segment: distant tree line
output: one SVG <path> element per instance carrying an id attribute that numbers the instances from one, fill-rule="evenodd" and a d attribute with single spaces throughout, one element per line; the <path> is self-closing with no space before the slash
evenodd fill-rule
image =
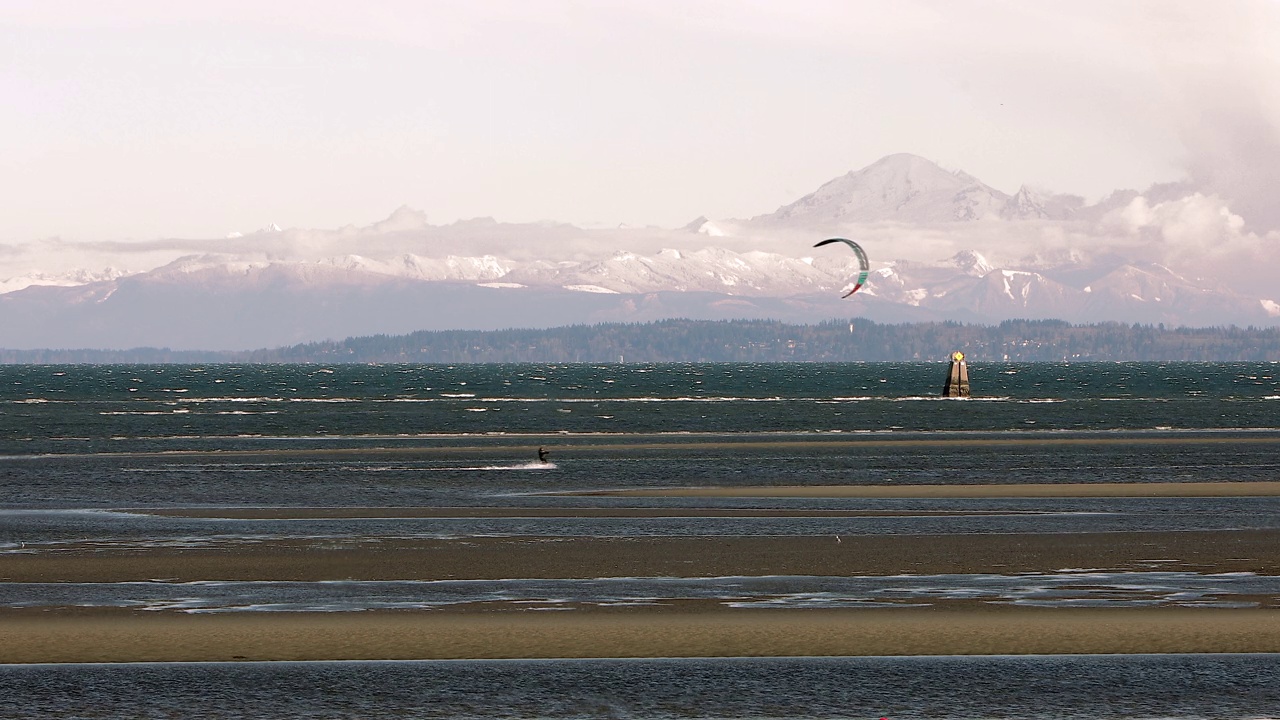
<path id="1" fill-rule="evenodd" d="M 640 362 L 811 362 L 943 360 L 958 349 L 974 361 L 1280 361 L 1280 328 L 1193 328 L 1114 323 L 1075 325 L 1055 320 L 1011 320 L 992 326 L 945 322 L 882 324 L 860 319 L 799 325 L 763 320 L 700 321 L 675 319 L 644 323 L 614 323 L 538 329 L 423 331 L 402 335 L 376 335 L 241 352 L 177 351 L 160 348 L 121 350 L 0 350 L 0 363 L 47 364 L 78 363 L 397 363 Z"/>
<path id="2" fill-rule="evenodd" d="M 674 320 L 489 331 L 424 331 L 401 335 L 378 335 L 242 352 L 206 352 L 145 348 L 117 351 L 81 350 L 0 350 L 1 363 L 394 363 L 643 362 L 807 362 L 944 360 L 958 349 L 975 361 L 1280 361 L 1280 328 L 1183 328 L 1115 323 L 1076 325 L 1054 320 L 1011 320 L 992 326 L 945 322 L 886 324 L 857 319 L 801 326 L 766 320 L 703 321 Z"/>
<path id="3" fill-rule="evenodd" d="M 44 349 L 24 350 L 0 349 L 0 364 L 191 364 L 222 362 L 245 362 L 245 353 L 208 351 L 176 351 L 165 348 L 142 347 L 125 350 L 67 349 Z"/>

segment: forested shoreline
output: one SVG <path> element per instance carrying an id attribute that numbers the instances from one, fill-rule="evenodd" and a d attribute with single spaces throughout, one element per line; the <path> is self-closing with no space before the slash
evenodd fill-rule
<path id="1" fill-rule="evenodd" d="M 569 326 L 545 329 L 421 331 L 402 335 L 376 335 L 240 352 L 186 351 L 152 348 L 124 350 L 0 350 L 0 364 L 114 363 L 359 363 L 674 362 L 826 362 L 943 361 L 958 349 L 976 361 L 1280 361 L 1280 328 L 1183 328 L 1115 323 L 1075 325 L 1057 320 L 1013 320 L 990 326 L 948 322 L 887 324 L 857 319 L 806 325 L 757 320 L 703 321 L 685 320 Z"/>

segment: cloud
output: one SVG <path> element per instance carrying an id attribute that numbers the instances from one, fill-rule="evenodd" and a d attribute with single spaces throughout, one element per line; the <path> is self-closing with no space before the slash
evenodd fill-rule
<path id="1" fill-rule="evenodd" d="M 1140 196 L 1135 198 L 1126 206 L 1110 213 L 1102 220 L 1103 227 L 1121 228 L 1130 234 L 1142 236 L 1158 242 L 1175 255 L 1216 253 L 1245 246 L 1255 246 L 1259 239 L 1255 234 L 1245 232 L 1245 220 L 1235 212 L 1219 197 L 1193 193 L 1181 199 L 1151 204 L 1147 197 Z"/>
<path id="2" fill-rule="evenodd" d="M 233 0 L 218 2 L 11 0 L 0 4 L 1 91 L 21 110 L 0 118 L 0 152 L 16 165 L 6 195 L 13 209 L 0 240 L 47 236 L 110 237 L 216 236 L 273 219 L 311 227 L 342 223 L 406 201 L 424 207 L 437 219 L 492 215 L 500 219 L 682 225 L 694 216 L 747 217 L 790 202 L 833 176 L 897 151 L 928 155 L 1011 193 L 1025 182 L 1096 198 L 1116 187 L 1141 187 L 1185 173 L 1256 229 L 1280 227 L 1280 203 L 1270 203 L 1269 188 L 1280 186 L 1280 50 L 1280 3 L 1253 0 L 1219 3 L 1185 0 L 1030 2 L 1015 0 L 795 0 L 786 4 L 764 0 L 483 0 L 479 2 L 384 0 L 360 4 Z"/>
<path id="3" fill-rule="evenodd" d="M 1265 231 L 1280 228 L 1280 203 L 1275 202 L 1280 182 L 1280 3 L 1258 0 L 1213 4 L 1181 0 L 1151 5 L 1147 23 L 1137 30 L 1159 62 L 1185 151 L 1184 166 L 1189 176 L 1199 187 L 1222 196 L 1250 227 Z"/>

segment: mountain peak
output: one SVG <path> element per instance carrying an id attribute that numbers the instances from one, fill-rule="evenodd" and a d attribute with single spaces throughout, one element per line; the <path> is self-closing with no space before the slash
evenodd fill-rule
<path id="1" fill-rule="evenodd" d="M 961 172 L 951 172 L 922 157 L 907 152 L 887 156 L 867 166 L 826 183 L 810 194 L 770 215 L 758 217 L 757 221 L 773 224 L 826 225 L 847 223 L 892 221 L 925 223 L 973 220 L 998 216 L 1010 197 Z"/>
<path id="2" fill-rule="evenodd" d="M 975 250 L 964 250 L 952 257 L 950 262 L 967 276 L 982 277 L 996 268 L 989 263 L 985 257 Z"/>
<path id="3" fill-rule="evenodd" d="M 685 225 L 680 229 L 691 232 L 697 232 L 703 225 L 709 221 L 708 217 L 704 215 L 701 215 L 696 218 Z"/>
<path id="4" fill-rule="evenodd" d="M 700 216 L 684 226 L 682 229 L 687 232 L 696 233 L 716 237 L 722 237 L 726 235 L 725 231 L 705 216 Z"/>
<path id="5" fill-rule="evenodd" d="M 895 168 L 905 168 L 921 170 L 928 172 L 939 172 L 951 174 L 936 163 L 924 157 L 910 153 L 894 153 L 883 157 L 860 170 L 855 172 L 866 172 L 874 169 Z"/>
<path id="6" fill-rule="evenodd" d="M 1045 201 L 1041 194 L 1033 190 L 1024 184 L 1019 189 L 1009 200 L 1002 213 L 1003 217 L 1010 219 L 1043 219 L 1050 216 L 1045 207 Z"/>
<path id="7" fill-rule="evenodd" d="M 401 205 L 385 219 L 370 226 L 373 231 L 380 233 L 421 230 L 428 227 L 427 215 L 423 212 L 413 209 L 406 205 Z"/>

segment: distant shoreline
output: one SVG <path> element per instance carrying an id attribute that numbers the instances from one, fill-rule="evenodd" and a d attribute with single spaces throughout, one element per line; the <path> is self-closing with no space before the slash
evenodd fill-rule
<path id="1" fill-rule="evenodd" d="M 1011 320 L 992 325 L 945 322 L 883 323 L 856 317 L 810 324 L 797 324 L 771 320 L 708 320 L 670 319 L 639 323 L 606 323 L 503 330 L 430 330 L 390 336 L 357 337 L 251 350 L 178 350 L 150 347 L 112 350 L 86 349 L 0 349 L 0 364 L 253 364 L 312 363 L 335 364 L 398 363 L 421 364 L 565 363 L 620 364 L 623 357 L 630 363 L 944 362 L 955 350 L 963 350 L 971 362 L 1272 362 L 1280 360 L 1280 327 L 1170 327 L 1112 322 L 1073 324 L 1059 320 Z"/>

